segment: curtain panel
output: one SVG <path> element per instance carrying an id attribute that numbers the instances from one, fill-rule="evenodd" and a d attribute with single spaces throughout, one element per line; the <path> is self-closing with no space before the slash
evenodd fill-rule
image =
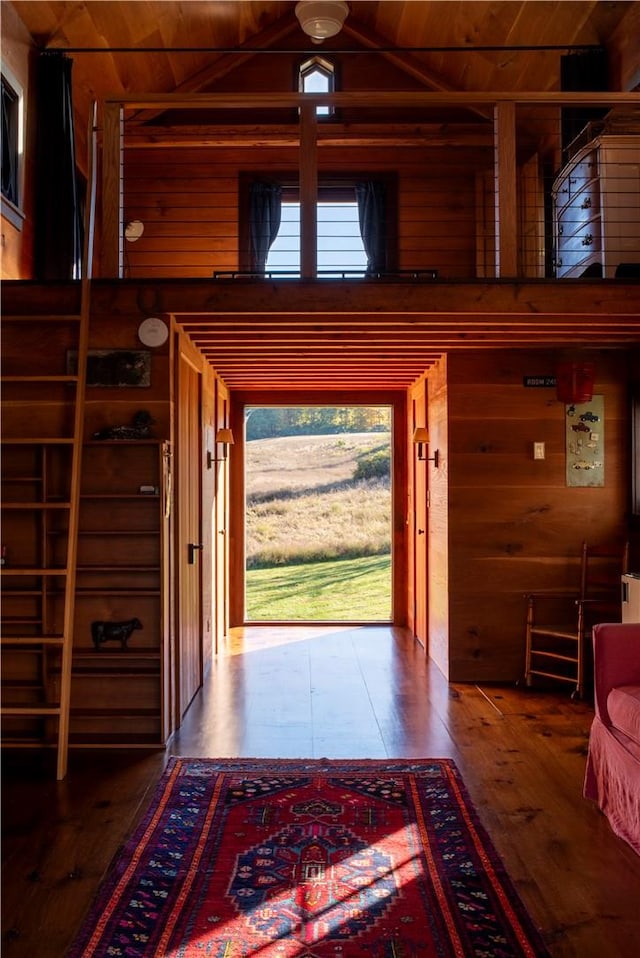
<path id="1" fill-rule="evenodd" d="M 264 272 L 269 251 L 278 234 L 281 222 L 282 189 L 280 185 L 260 181 L 256 181 L 251 184 L 250 191 L 250 222 L 252 255 L 254 270 Z"/>
<path id="2" fill-rule="evenodd" d="M 35 264 L 36 278 L 44 280 L 72 280 L 81 278 L 82 232 L 81 212 L 78 198 L 71 74 L 73 61 L 62 53 L 44 52 L 39 57 L 37 65 L 37 128 L 36 161 L 36 199 Z"/>
<path id="3" fill-rule="evenodd" d="M 367 274 L 383 272 L 387 269 L 387 235 L 386 212 L 386 190 L 383 182 L 372 180 L 356 183 L 355 188 L 358 209 L 360 230 L 367 259 Z"/>

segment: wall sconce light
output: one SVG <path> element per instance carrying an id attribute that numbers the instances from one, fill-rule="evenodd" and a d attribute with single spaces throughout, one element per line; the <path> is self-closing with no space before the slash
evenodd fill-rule
<path id="1" fill-rule="evenodd" d="M 349 12 L 349 5 L 342 0 L 301 0 L 295 6 L 295 14 L 299 21 L 302 29 L 312 40 L 316 44 L 320 44 L 326 39 L 339 33 L 343 26 L 344 21 Z"/>
<path id="2" fill-rule="evenodd" d="M 125 225 L 124 236 L 127 241 L 131 243 L 137 242 L 140 239 L 144 232 L 144 223 L 140 220 L 131 220 Z"/>
<path id="3" fill-rule="evenodd" d="M 420 461 L 433 461 L 435 469 L 439 467 L 439 450 L 435 449 L 433 457 L 426 456 L 426 448 L 430 442 L 428 429 L 424 427 L 416 427 L 413 434 L 413 442 L 417 447 L 417 456 Z"/>
<path id="4" fill-rule="evenodd" d="M 232 429 L 224 427 L 217 430 L 215 436 L 215 442 L 221 444 L 223 448 L 223 453 L 222 457 L 224 460 L 227 456 L 228 450 L 228 446 L 234 444 L 234 439 Z"/>

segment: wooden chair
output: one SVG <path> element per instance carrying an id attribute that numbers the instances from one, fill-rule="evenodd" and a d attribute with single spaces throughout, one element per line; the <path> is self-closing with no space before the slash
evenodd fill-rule
<path id="1" fill-rule="evenodd" d="M 598 622 L 619 622 L 621 618 L 621 575 L 627 568 L 628 546 L 592 547 L 583 541 L 579 564 L 579 581 L 575 590 L 552 589 L 526 593 L 527 605 L 525 666 L 525 684 L 531 687 L 534 677 L 556 680 L 573 685 L 572 697 L 582 698 L 585 690 L 585 657 L 591 648 L 591 629 Z"/>

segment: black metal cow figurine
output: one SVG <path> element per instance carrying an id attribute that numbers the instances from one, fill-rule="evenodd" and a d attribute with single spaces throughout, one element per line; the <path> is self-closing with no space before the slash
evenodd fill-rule
<path id="1" fill-rule="evenodd" d="M 120 641 L 122 649 L 127 649 L 127 643 L 132 632 L 137 629 L 142 629 L 142 624 L 137 617 L 128 620 L 112 622 L 108 621 L 95 621 L 91 623 L 91 634 L 95 647 L 99 650 L 104 643 L 110 641 Z"/>

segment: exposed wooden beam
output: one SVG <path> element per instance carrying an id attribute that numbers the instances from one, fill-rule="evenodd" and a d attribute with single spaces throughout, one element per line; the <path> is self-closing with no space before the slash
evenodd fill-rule
<path id="1" fill-rule="evenodd" d="M 495 103 L 514 101 L 514 93 L 501 91 L 489 92 L 470 91 L 460 92 L 383 91 L 368 92 L 356 91 L 325 94 L 303 94 L 292 92 L 254 93 L 195 93 L 186 95 L 159 93 L 124 94 L 106 97 L 104 103 L 118 103 L 127 111 L 144 109 L 152 107 L 159 110 L 224 109 L 274 109 L 299 109 L 307 102 L 317 106 L 329 105 L 344 109 L 348 108 L 415 109 L 443 106 L 460 108 L 482 106 L 492 109 Z M 517 94 L 517 103 L 529 106 L 638 106 L 638 93 L 616 93 L 534 92 L 524 91 Z"/>
<path id="2" fill-rule="evenodd" d="M 318 125 L 317 138 L 318 148 L 361 147 L 451 148 L 458 147 L 490 148 L 494 145 L 491 127 L 471 123 L 395 124 L 345 124 L 332 122 L 330 126 Z M 125 149 L 178 147 L 255 148 L 284 147 L 298 148 L 300 144 L 300 128 L 298 124 L 282 124 L 265 126 L 245 125 L 189 125 L 185 124 L 139 130 L 128 127 L 125 136 Z"/>
<path id="3" fill-rule="evenodd" d="M 294 323 L 301 326 L 314 323 L 341 324 L 344 317 L 359 318 L 363 324 L 375 324 L 381 317 L 407 327 L 419 322 L 452 324 L 472 318 L 514 325 L 534 322 L 536 327 L 585 324 L 585 340 L 591 327 L 606 325 L 613 331 L 618 322 L 635 329 L 640 327 L 638 303 L 639 285 L 618 280 L 570 281 L 543 280 L 517 283 L 480 281 L 460 283 L 444 282 L 313 281 L 167 280 L 115 282 L 100 278 L 93 283 L 92 300 L 96 309 L 129 316 L 139 314 L 141 300 L 153 311 L 170 313 L 190 322 L 211 323 L 214 316 L 262 316 L 262 322 L 269 327 Z"/>

